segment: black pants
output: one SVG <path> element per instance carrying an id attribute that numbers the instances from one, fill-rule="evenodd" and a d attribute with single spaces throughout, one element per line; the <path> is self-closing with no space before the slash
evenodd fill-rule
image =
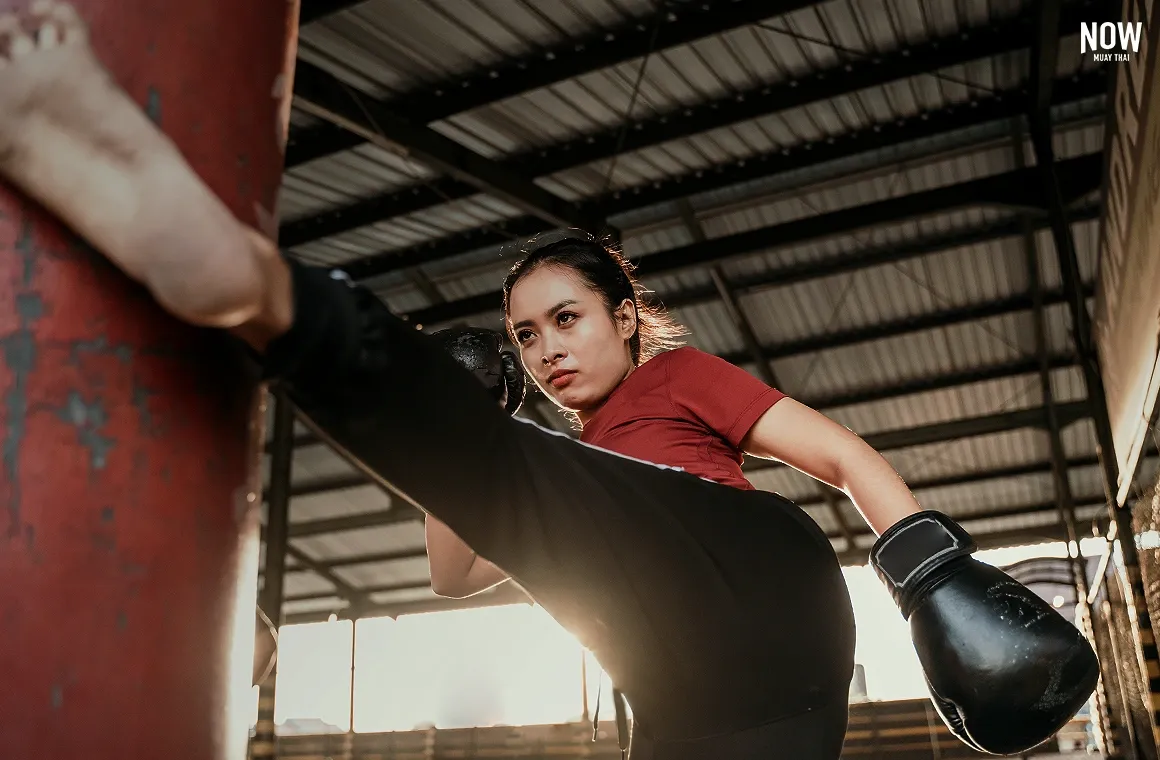
<path id="1" fill-rule="evenodd" d="M 372 303 L 363 303 L 358 320 L 344 316 L 352 290 L 322 279 L 315 289 L 298 287 L 298 317 L 319 322 L 295 326 L 305 347 L 277 346 L 296 400 L 318 429 L 397 494 L 445 522 L 481 555 L 502 568 L 600 660 L 651 737 L 674 741 L 744 730 L 845 700 L 853 666 L 853 615 L 839 563 L 826 536 L 801 509 L 774 494 L 733 489 L 686 474 L 613 454 L 506 416 L 477 381 L 430 340 Z M 352 365 L 349 352 L 335 355 L 352 323 L 366 332 Z M 834 721 L 822 746 L 840 745 L 841 727 Z"/>
<path id="2" fill-rule="evenodd" d="M 806 713 L 737 732 L 691 740 L 673 740 L 657 739 L 648 734 L 647 728 L 638 724 L 633 730 L 630 760 L 714 760 L 721 757 L 730 760 L 837 760 L 840 756 L 848 720 L 848 703 L 846 695 L 840 695 L 833 703 Z"/>

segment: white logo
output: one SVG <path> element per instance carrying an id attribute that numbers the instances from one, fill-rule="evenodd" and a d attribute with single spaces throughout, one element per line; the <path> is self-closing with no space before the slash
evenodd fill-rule
<path id="1" fill-rule="evenodd" d="M 1130 54 L 1138 52 L 1142 33 L 1142 22 L 1137 22 L 1086 22 L 1081 24 L 1080 36 L 1081 54 L 1092 53 L 1094 62 L 1125 62 L 1130 60 Z"/>

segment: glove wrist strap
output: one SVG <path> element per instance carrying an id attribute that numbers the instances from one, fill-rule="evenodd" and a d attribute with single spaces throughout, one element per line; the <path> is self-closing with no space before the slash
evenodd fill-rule
<path id="1" fill-rule="evenodd" d="M 871 550 L 870 557 L 871 564 L 898 604 L 904 617 L 908 619 L 919 591 L 929 588 L 927 581 L 939 574 L 940 569 L 956 559 L 968 556 L 977 550 L 977 545 L 967 531 L 944 514 L 934 511 L 925 511 L 904 518 L 883 533 Z"/>

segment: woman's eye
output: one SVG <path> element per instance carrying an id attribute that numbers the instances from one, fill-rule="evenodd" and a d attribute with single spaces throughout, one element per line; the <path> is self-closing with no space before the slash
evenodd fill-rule
<path id="1" fill-rule="evenodd" d="M 564 324 L 575 319 L 577 316 L 569 312 L 563 312 L 557 315 L 557 320 L 559 324 Z"/>
<path id="2" fill-rule="evenodd" d="M 521 330 L 516 333 L 516 340 L 521 344 L 525 342 L 530 339 L 532 336 L 531 330 Z"/>

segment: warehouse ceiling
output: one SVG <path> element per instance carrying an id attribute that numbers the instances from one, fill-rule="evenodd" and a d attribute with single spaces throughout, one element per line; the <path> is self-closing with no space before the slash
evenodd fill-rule
<path id="1" fill-rule="evenodd" d="M 499 284 L 528 236 L 569 226 L 616 233 L 646 286 L 690 331 L 688 343 L 734 363 L 863 435 L 899 470 L 925 506 L 952 514 L 988 546 L 1066 539 L 1065 511 L 1073 509 L 1083 536 L 1106 514 L 1094 429 L 1072 333 L 1071 307 L 1094 295 L 1108 73 L 1078 53 L 1079 22 L 1109 18 L 1116 8 L 1104 2 L 1044 3 L 998 0 L 375 0 L 360 3 L 304 0 L 292 122 L 280 208 L 282 245 L 303 262 L 341 267 L 423 330 L 458 324 L 501 327 Z M 285 615 L 288 622 L 424 611 L 522 600 L 519 590 L 504 588 L 466 600 L 441 600 L 430 591 L 420 512 L 385 492 L 298 425 L 294 432 Z M 755 486 L 795 499 L 827 533 L 845 562 L 862 563 L 873 537 L 845 496 L 775 462 L 752 460 L 744 468 Z M 568 421 L 542 396 L 531 396 L 520 415 L 572 435 Z M 1068 230 L 1078 264 L 1080 299 L 1061 272 L 1054 242 Z M 1040 163 L 1027 132 L 1035 119 L 1051 120 L 1053 156 Z M 1154 478 L 1158 460 L 1153 446 L 1136 475 L 1140 484 Z M 1070 223 L 1051 225 L 1055 197 Z"/>

